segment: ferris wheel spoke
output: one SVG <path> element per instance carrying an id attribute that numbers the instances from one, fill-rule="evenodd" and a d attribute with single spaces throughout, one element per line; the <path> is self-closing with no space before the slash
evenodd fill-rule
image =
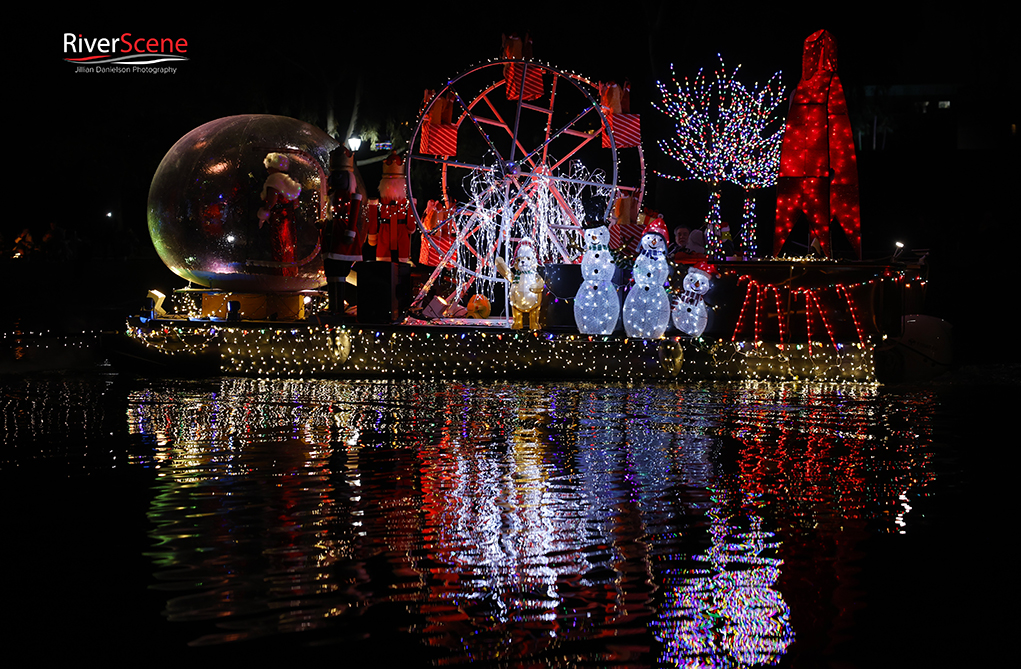
<path id="1" fill-rule="evenodd" d="M 551 182 L 571 183 L 583 186 L 589 186 L 595 188 L 610 188 L 610 185 L 605 182 L 554 175 L 542 174 L 522 173 L 523 176 L 530 176 L 536 179 L 547 180 Z"/>
<path id="2" fill-rule="evenodd" d="M 569 122 L 547 137 L 547 139 L 542 144 L 529 154 L 525 158 L 534 156 L 547 148 L 550 143 L 562 135 L 567 134 L 584 138 L 584 140 L 575 150 L 588 143 L 596 134 L 581 133 L 580 131 L 571 131 L 571 128 L 581 120 L 586 115 L 594 110 L 595 106 L 589 106 Z"/>
<path id="3" fill-rule="evenodd" d="M 508 135 L 512 140 L 517 148 L 524 155 L 529 153 L 516 137 L 509 125 L 504 120 L 497 109 L 489 99 L 488 95 L 482 95 L 473 105 L 480 101 L 484 101 L 490 109 L 495 117 L 495 120 L 476 116 L 479 121 L 488 123 L 495 126 L 503 128 Z M 533 160 L 528 160 L 529 164 L 534 168 L 535 164 Z"/>
<path id="4" fill-rule="evenodd" d="M 475 259 L 477 263 L 474 272 L 481 276 L 487 276 L 491 273 L 486 270 L 493 269 L 496 250 L 500 244 L 499 237 L 493 242 L 492 246 L 488 251 L 484 249 L 480 250 L 469 242 L 465 242 L 463 246 Z"/>
<path id="5" fill-rule="evenodd" d="M 522 64 L 520 79 L 518 83 L 517 102 L 515 109 L 515 115 L 514 126 L 512 134 L 512 143 L 510 157 L 510 161 L 514 161 L 516 146 L 518 142 L 518 135 L 522 106 L 524 103 L 524 90 L 529 64 L 526 60 Z M 505 85 L 509 85 L 509 80 Z"/>
<path id="6" fill-rule="evenodd" d="M 495 170 L 496 167 L 469 163 L 442 157 L 423 154 L 414 154 L 409 157 L 416 160 L 433 163 L 446 166 L 462 168 L 473 171 L 490 172 Z"/>
<path id="7" fill-rule="evenodd" d="M 569 152 L 555 163 L 549 167 L 551 172 L 559 167 L 590 142 L 600 135 L 600 133 L 595 133 L 591 135 L 585 135 L 583 141 L 578 144 Z"/>
<path id="8" fill-rule="evenodd" d="M 523 198 L 521 204 L 512 216 L 513 223 L 517 223 L 526 211 L 533 214 L 532 219 L 537 227 L 531 231 L 531 236 L 538 237 L 543 225 L 548 229 L 556 229 L 568 231 L 575 231 L 580 228 L 570 206 L 563 197 L 551 187 L 550 189 L 559 206 L 576 225 L 572 226 L 555 225 L 548 221 L 539 224 L 541 206 L 538 200 L 541 196 L 539 184 L 533 181 L 528 189 L 523 192 Z M 557 234 L 547 234 L 546 237 L 556 248 L 565 262 L 570 262 L 573 257 Z"/>
<path id="9" fill-rule="evenodd" d="M 448 85 L 447 90 L 451 92 L 462 108 L 470 111 L 467 115 L 486 142 L 495 156 L 500 160 L 501 154 L 497 149 L 486 131 L 470 112 L 471 107 L 467 105 L 455 88 L 451 85 Z"/>
<path id="10" fill-rule="evenodd" d="M 557 86 L 559 79 L 559 75 L 555 72 L 551 82 L 550 105 L 550 109 L 547 115 L 545 129 L 544 142 L 542 148 L 541 164 L 546 165 L 549 156 L 548 151 L 551 135 L 553 113 L 557 92 Z"/>
<path id="11" fill-rule="evenodd" d="M 577 228 L 581 228 L 581 223 L 577 218 L 571 206 L 555 184 L 550 184 L 549 188 L 552 195 L 568 218 Z"/>

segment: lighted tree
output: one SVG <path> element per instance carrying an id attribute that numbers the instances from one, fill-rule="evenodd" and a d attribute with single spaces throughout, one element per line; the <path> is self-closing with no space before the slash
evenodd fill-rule
<path id="1" fill-rule="evenodd" d="M 676 125 L 675 135 L 657 143 L 668 156 L 681 162 L 690 175 L 685 177 L 656 172 L 662 176 L 677 180 L 697 180 L 707 184 L 709 208 L 706 219 L 707 249 L 711 257 L 722 258 L 723 252 L 720 231 L 720 201 L 722 183 L 730 181 L 749 191 L 774 184 L 778 170 L 780 143 L 783 132 L 782 123 L 776 132 L 769 131 L 778 119 L 776 112 L 783 95 L 779 72 L 764 86 L 749 90 L 735 78 L 740 65 L 731 72 L 726 70 L 721 56 L 719 68 L 711 79 L 700 69 L 694 79 L 678 80 L 671 65 L 671 83 L 656 82 L 663 98 L 661 103 L 653 103 L 654 107 L 672 118 Z M 754 215 L 754 197 L 746 196 L 744 233 L 746 247 L 754 254 L 754 224 L 748 217 Z"/>
<path id="2" fill-rule="evenodd" d="M 757 246 L 755 238 L 755 191 L 775 185 L 777 181 L 784 128 L 783 120 L 779 112 L 780 106 L 785 99 L 785 90 L 780 80 L 781 73 L 777 72 L 761 89 L 757 83 L 751 92 L 738 82 L 732 82 L 736 87 L 735 95 L 738 105 L 744 107 L 743 117 L 744 121 L 738 153 L 734 158 L 730 180 L 745 189 L 745 194 L 741 234 L 743 247 L 748 255 L 757 256 Z"/>

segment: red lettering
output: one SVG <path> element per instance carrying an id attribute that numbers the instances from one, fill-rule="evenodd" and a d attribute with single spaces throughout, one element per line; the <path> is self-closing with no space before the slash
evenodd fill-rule
<path id="1" fill-rule="evenodd" d="M 188 43 L 185 38 L 178 38 L 175 42 L 174 38 L 137 38 L 133 40 L 131 33 L 125 32 L 118 38 L 112 38 L 111 47 L 116 47 L 118 40 L 121 44 L 120 53 L 129 53 L 133 51 L 137 53 L 171 53 L 176 52 L 183 53 L 187 51 Z"/>

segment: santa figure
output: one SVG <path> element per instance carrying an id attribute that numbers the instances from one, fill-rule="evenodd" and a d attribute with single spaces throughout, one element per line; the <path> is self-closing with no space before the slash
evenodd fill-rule
<path id="1" fill-rule="evenodd" d="M 294 276 L 297 272 L 295 262 L 295 215 L 302 186 L 287 174 L 290 166 L 288 157 L 281 153 L 268 153 L 264 160 L 264 165 L 269 173 L 260 195 L 264 204 L 257 212 L 260 230 L 267 223 L 272 231 L 272 247 L 274 259 L 282 264 L 282 276 Z"/>
<path id="2" fill-rule="evenodd" d="M 357 182 L 354 171 L 354 160 L 352 152 L 344 147 L 339 147 L 330 153 L 331 171 L 328 180 L 328 218 L 322 224 L 322 246 L 325 272 L 328 284 L 330 311 L 341 316 L 345 310 L 345 294 L 348 290 L 347 277 L 353 263 L 362 260 L 362 249 L 366 234 L 364 217 L 362 213 L 363 194 L 357 191 Z"/>
<path id="3" fill-rule="evenodd" d="M 388 262 L 392 260 L 392 253 L 397 252 L 398 262 L 410 263 L 410 234 L 415 230 L 416 224 L 409 207 L 403 161 L 394 151 L 384 162 L 383 175 L 379 186 L 380 200 L 370 200 L 368 211 L 368 244 L 376 247 L 376 260 Z"/>

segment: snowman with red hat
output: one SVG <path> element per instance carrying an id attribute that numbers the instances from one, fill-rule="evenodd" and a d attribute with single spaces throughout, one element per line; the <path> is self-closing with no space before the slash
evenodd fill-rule
<path id="1" fill-rule="evenodd" d="M 626 298 L 623 311 L 624 326 L 628 337 L 655 339 L 662 337 L 669 323 L 671 310 L 669 298 L 664 286 L 670 273 L 670 269 L 665 254 L 667 243 L 667 230 L 662 218 L 655 218 L 645 227 L 633 269 L 633 284 Z"/>
<path id="2" fill-rule="evenodd" d="M 711 278 L 715 271 L 715 267 L 704 260 L 688 268 L 688 272 L 683 281 L 683 291 L 674 304 L 672 314 L 674 324 L 679 330 L 692 337 L 700 337 L 707 326 L 708 313 L 704 298 L 711 286 Z"/>

